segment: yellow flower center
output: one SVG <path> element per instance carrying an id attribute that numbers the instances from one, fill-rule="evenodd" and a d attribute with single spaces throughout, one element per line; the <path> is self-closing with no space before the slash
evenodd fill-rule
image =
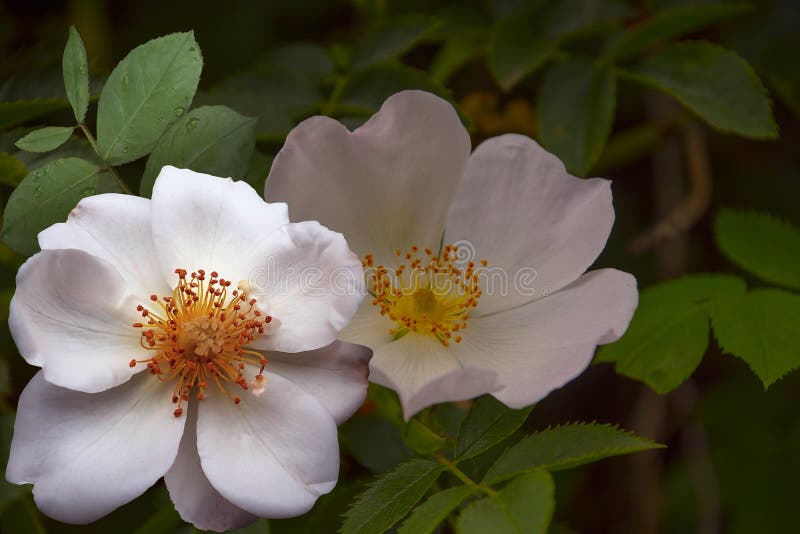
<path id="1" fill-rule="evenodd" d="M 417 246 L 413 246 L 405 253 L 399 249 L 395 251 L 396 257 L 406 260 L 394 269 L 375 264 L 373 255 L 367 254 L 362 262 L 367 272 L 367 284 L 372 298 L 372 304 L 379 308 L 380 314 L 388 317 L 397 324 L 397 328 L 390 329 L 388 333 L 397 339 L 411 332 L 434 335 L 445 347 L 449 345 L 451 340 L 457 343 L 462 339 L 457 333 L 466 327 L 469 313 L 477 304 L 481 294 L 479 279 L 479 269 L 471 260 L 464 265 L 459 259 L 459 246 L 447 245 L 437 257 L 430 249 L 425 249 L 423 255 Z M 481 260 L 481 266 L 486 268 L 487 260 Z"/>
<path id="2" fill-rule="evenodd" d="M 236 404 L 240 402 L 240 397 L 227 391 L 229 385 L 247 391 L 249 386 L 243 374 L 246 364 L 259 366 L 259 371 L 251 385 L 257 395 L 263 388 L 263 371 L 268 361 L 260 353 L 242 348 L 265 330 L 272 318 L 255 308 L 256 298 L 248 299 L 246 291 L 240 288 L 229 291 L 230 281 L 220 278 L 216 272 L 211 272 L 208 278 L 204 269 L 187 275 L 186 269 L 175 269 L 178 281 L 171 296 L 150 295 L 153 309 L 140 305 L 136 307 L 145 321 L 133 323 L 133 328 L 142 329 L 140 341 L 143 348 L 154 353 L 152 357 L 143 360 L 131 359 L 130 368 L 144 363 L 152 374 L 162 381 L 176 381 L 171 402 L 177 405 L 173 413 L 176 418 L 183 414 L 182 403 L 188 400 L 190 391 L 196 387 L 198 400 L 205 400 L 208 384 L 213 384 Z"/>

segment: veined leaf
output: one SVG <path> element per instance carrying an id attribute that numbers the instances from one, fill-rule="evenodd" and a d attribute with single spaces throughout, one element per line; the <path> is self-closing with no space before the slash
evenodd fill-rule
<path id="1" fill-rule="evenodd" d="M 560 158 L 571 172 L 581 176 L 585 175 L 601 154 L 612 125 L 616 99 L 616 79 L 610 68 L 595 64 L 590 59 L 575 58 L 551 69 L 547 74 L 540 88 L 538 99 L 539 123 L 542 144 Z"/>
<path id="2" fill-rule="evenodd" d="M 191 103 L 198 84 L 202 67 L 202 55 L 192 32 L 172 34 L 152 40 L 132 50 L 112 71 L 101 93 L 98 106 L 97 139 L 101 156 L 109 163 L 116 165 L 135 160 L 151 151 L 159 138 L 171 124 L 184 115 Z"/>
<path id="3" fill-rule="evenodd" d="M 164 165 L 171 165 L 217 176 L 244 179 L 247 175 L 255 146 L 255 129 L 256 119 L 245 117 L 224 106 L 208 106 L 195 109 L 180 119 L 163 135 L 150 155 L 141 181 L 140 192 L 141 196 L 150 197 L 156 177 Z"/>
<path id="4" fill-rule="evenodd" d="M 431 534 L 441 522 L 445 520 L 466 498 L 473 494 L 474 490 L 470 486 L 460 485 L 435 493 L 422 504 L 418 505 L 398 530 L 398 534 Z"/>
<path id="5" fill-rule="evenodd" d="M 714 333 L 723 351 L 733 354 L 743 359 L 761 380 L 766 388 L 790 371 L 800 366 L 800 296 L 779 289 L 770 288 L 757 290 L 732 297 L 721 306 L 717 306 L 712 315 Z"/>
<path id="6" fill-rule="evenodd" d="M 611 425 L 577 423 L 552 428 L 527 436 L 509 449 L 493 464 L 484 477 L 483 482 L 487 484 L 496 484 L 532 469 L 545 469 L 551 471 L 566 469 L 600 460 L 609 457 L 658 448 L 662 446 L 646 439 L 638 437 Z"/>
<path id="7" fill-rule="evenodd" d="M 62 59 L 62 70 L 67 97 L 73 110 L 77 122 L 81 123 L 84 119 L 88 108 L 89 98 L 89 86 L 88 61 L 84 45 L 80 36 L 75 27 L 71 26 L 69 30 L 69 35 Z"/>
<path id="8" fill-rule="evenodd" d="M 74 127 L 54 127 L 50 126 L 34 130 L 18 140 L 15 145 L 22 150 L 30 152 L 47 152 L 53 150 L 66 142 L 70 137 L 74 131 Z"/>
<path id="9" fill-rule="evenodd" d="M 638 25 L 627 30 L 611 50 L 610 55 L 618 60 L 622 60 L 636 55 L 659 43 L 682 36 L 725 19 L 742 13 L 751 10 L 752 6 L 746 3 L 725 3 L 679 6 L 658 11 L 649 19 Z"/>
<path id="10" fill-rule="evenodd" d="M 41 230 L 57 222 L 63 222 L 81 198 L 107 191 L 118 191 L 109 179 L 104 179 L 98 166 L 78 158 L 66 158 L 50 162 L 40 168 L 29 173 L 11 195 L 3 216 L 2 239 L 15 251 L 26 256 L 35 253 L 38 249 L 36 237 Z"/>
<path id="11" fill-rule="evenodd" d="M 700 362 L 708 346 L 710 317 L 713 306 L 723 298 L 745 293 L 745 283 L 735 276 L 721 275 L 692 275 L 647 288 L 641 292 L 639 306 L 626 333 L 619 341 L 602 347 L 598 350 L 596 362 L 616 362 L 617 372 L 646 383 L 656 391 L 663 394 L 675 388 L 688 378 Z"/>
<path id="12" fill-rule="evenodd" d="M 735 264 L 766 281 L 794 289 L 800 289 L 800 229 L 767 214 L 729 210 L 723 210 L 716 219 L 715 227 L 717 244 L 722 252 Z"/>
<path id="13" fill-rule="evenodd" d="M 664 92 L 672 96 L 716 129 L 752 138 L 777 138 L 778 128 L 772 115 L 771 104 L 766 90 L 747 62 L 734 52 L 707 42 L 680 42 L 666 47 L 646 59 L 632 72 L 618 71 L 628 78 Z"/>
<path id="14" fill-rule="evenodd" d="M 353 55 L 352 64 L 354 69 L 361 69 L 380 62 L 396 58 L 412 48 L 430 35 L 439 23 L 436 19 L 426 16 L 412 15 L 388 19 L 368 32 L 356 47 Z"/>
<path id="15" fill-rule="evenodd" d="M 414 459 L 398 466 L 374 481 L 347 512 L 341 532 L 345 534 L 368 534 L 385 531 L 406 515 L 428 490 L 444 469 L 438 462 L 422 459 Z"/>
<path id="16" fill-rule="evenodd" d="M 463 534 L 483 534 L 489 532 L 496 534 L 542 534 L 547 533 L 555 505 L 554 498 L 554 485 L 551 475 L 545 471 L 537 470 L 525 474 L 512 481 L 495 495 L 476 501 L 464 509 L 458 520 L 458 533 Z"/>
<path id="17" fill-rule="evenodd" d="M 490 395 L 485 395 L 476 402 L 462 423 L 458 436 L 455 455 L 455 461 L 460 462 L 478 455 L 492 447 L 511 435 L 524 423 L 533 406 L 517 410 L 510 409 Z"/>

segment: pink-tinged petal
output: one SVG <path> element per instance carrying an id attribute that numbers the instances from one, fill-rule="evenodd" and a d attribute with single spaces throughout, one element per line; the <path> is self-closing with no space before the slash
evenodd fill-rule
<path id="1" fill-rule="evenodd" d="M 249 282 L 249 295 L 264 305 L 264 311 L 277 318 L 278 325 L 256 339 L 250 346 L 260 349 L 287 352 L 307 351 L 323 347 L 333 342 L 341 329 L 349 322 L 362 300 L 365 292 L 361 262 L 349 248 L 343 236 L 328 229 L 313 221 L 285 225 L 262 240 L 259 251 L 260 264 L 254 270 Z"/>
<path id="2" fill-rule="evenodd" d="M 152 193 L 152 230 L 154 242 L 165 280 L 172 288 L 177 281 L 174 269 L 217 271 L 222 278 L 238 283 L 249 278 L 261 259 L 258 255 L 258 246 L 264 238 L 288 222 L 288 212 L 286 204 L 267 204 L 247 183 L 220 178 L 188 170 L 165 166 L 157 177 Z"/>
<path id="3" fill-rule="evenodd" d="M 209 530 L 219 532 L 241 528 L 253 523 L 258 518 L 227 501 L 210 483 L 203 472 L 197 449 L 197 402 L 192 402 L 188 408 L 187 421 L 177 457 L 174 463 L 164 477 L 167 488 L 176 509 L 184 521 L 191 523 L 200 530 Z"/>
<path id="4" fill-rule="evenodd" d="M 491 369 L 465 366 L 457 359 L 450 347 L 445 347 L 434 336 L 411 333 L 376 350 L 370 365 L 370 377 L 372 381 L 396 391 L 400 399 L 405 418 L 408 419 L 423 408 L 437 403 L 464 400 L 495 391 L 502 387 L 498 384 L 496 373 Z"/>
<path id="5" fill-rule="evenodd" d="M 550 296 L 508 311 L 472 319 L 463 333 L 463 341 L 453 346 L 457 357 L 465 366 L 491 369 L 497 373 L 502 389 L 492 394 L 513 409 L 537 402 L 553 390 L 559 388 L 577 376 L 589 365 L 597 345 L 613 342 L 625 332 L 638 303 L 638 296 L 635 278 L 629 274 L 611 269 L 602 269 L 585 274 L 572 284 Z"/>
<path id="6" fill-rule="evenodd" d="M 291 354 L 275 352 L 263 353 L 269 362 L 267 366 L 269 373 L 274 373 L 282 376 L 316 398 L 328 411 L 338 425 L 348 419 L 363 403 L 366 397 L 368 382 L 368 363 L 372 354 L 371 350 L 364 346 L 336 341 L 330 345 L 313 351 Z"/>
<path id="7" fill-rule="evenodd" d="M 142 351 L 139 340 L 140 332 L 131 325 L 138 320 L 136 310 L 137 300 L 128 294 L 125 281 L 111 264 L 80 249 L 44 250 L 30 258 L 20 269 L 17 275 L 17 288 L 10 306 L 9 327 L 20 352 L 27 362 L 43 368 L 45 378 L 52 383 L 66 388 L 92 393 L 102 391 L 127 381 L 135 371 L 128 366 L 131 359 L 140 355 Z"/>
<path id="8" fill-rule="evenodd" d="M 48 516 L 67 523 L 85 524 L 96 520 L 140 495 L 167 472 L 176 457 L 185 419 L 172 416 L 171 388 L 148 375 L 142 374 L 122 385 L 101 393 L 90 394 L 68 390 L 49 384 L 40 371 L 26 387 L 20 397 L 6 478 L 15 484 L 34 483 L 33 495 L 39 509 Z"/>
<path id="9" fill-rule="evenodd" d="M 512 308 L 554 292 L 577 279 L 592 264 L 604 247 L 614 221 L 610 182 L 599 178 L 584 180 L 569 175 L 560 160 L 540 147 L 535 141 L 520 135 L 509 134 L 489 139 L 478 146 L 472 155 L 448 216 L 445 243 L 468 241 L 477 259 L 488 259 L 489 270 L 485 272 L 484 293 L 473 315 L 483 315 Z"/>
<path id="10" fill-rule="evenodd" d="M 165 284 L 156 255 L 150 230 L 151 220 L 150 200 L 130 195 L 118 194 L 102 194 L 82 199 L 70 213 L 66 223 L 56 224 L 42 231 L 38 237 L 41 249 L 79 249 L 105 260 L 115 267 L 124 280 L 130 292 L 140 298 L 145 298 L 154 293 L 160 294 L 169 289 Z"/>
<path id="11" fill-rule="evenodd" d="M 317 220 L 332 229 L 343 233 L 357 254 L 373 253 L 379 263 L 392 260 L 394 249 L 406 249 L 413 244 L 438 249 L 445 221 L 445 216 L 470 152 L 470 139 L 453 107 L 443 99 L 423 91 L 403 91 L 388 98 L 376 115 L 352 133 L 337 121 L 323 117 L 314 117 L 303 122 L 292 130 L 274 162 L 265 187 L 266 200 L 287 202 L 291 206 L 293 220 Z"/>
<path id="12" fill-rule="evenodd" d="M 199 405 L 198 426 L 198 449 L 203 470 L 210 483 L 226 499 L 238 507 L 260 517 L 281 518 L 297 516 L 309 511 L 320 495 L 327 493 L 335 486 L 338 477 L 339 455 L 336 424 L 328 411 L 311 395 L 278 374 L 266 373 L 265 391 L 258 396 L 243 391 L 240 404 L 236 405 L 225 397 L 211 395 Z"/>

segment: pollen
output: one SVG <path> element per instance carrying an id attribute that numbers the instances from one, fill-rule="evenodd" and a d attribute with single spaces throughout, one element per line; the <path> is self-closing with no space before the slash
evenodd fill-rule
<path id="1" fill-rule="evenodd" d="M 423 255 L 418 246 L 414 245 L 407 251 L 395 250 L 395 257 L 407 260 L 394 268 L 375 263 L 373 255 L 367 254 L 362 262 L 367 271 L 367 282 L 373 305 L 377 307 L 381 315 L 389 317 L 397 326 L 388 331 L 394 340 L 412 332 L 432 335 L 445 346 L 449 346 L 451 342 L 460 343 L 463 337 L 457 333 L 466 329 L 470 311 L 476 306 L 481 295 L 480 280 L 480 271 L 488 265 L 487 260 L 480 260 L 480 268 L 473 261 L 464 262 L 459 259 L 459 246 L 445 245 L 438 256 L 429 248 L 423 249 Z"/>
<path id="2" fill-rule="evenodd" d="M 139 344 L 153 355 L 145 359 L 131 359 L 130 367 L 145 365 L 148 371 L 160 381 L 175 382 L 172 398 L 174 417 L 181 417 L 184 412 L 183 406 L 193 389 L 201 401 L 207 398 L 210 387 L 237 405 L 242 400 L 235 392 L 250 388 L 243 372 L 249 365 L 259 369 L 253 383 L 263 392 L 264 382 L 263 372 L 268 361 L 259 353 L 243 347 L 267 330 L 273 317 L 263 314 L 256 306 L 256 298 L 250 298 L 243 288 L 230 289 L 231 282 L 219 277 L 217 272 L 206 273 L 203 269 L 190 273 L 180 268 L 175 270 L 178 280 L 172 294 L 167 296 L 149 295 L 150 307 L 139 305 L 137 309 L 143 319 L 131 325 L 142 330 Z"/>

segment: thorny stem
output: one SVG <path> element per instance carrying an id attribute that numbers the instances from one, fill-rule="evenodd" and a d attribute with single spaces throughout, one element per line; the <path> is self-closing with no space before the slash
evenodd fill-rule
<path id="1" fill-rule="evenodd" d="M 475 482 L 455 465 L 456 464 L 442 455 L 437 453 L 434 456 L 437 461 L 441 464 L 452 474 L 466 485 L 479 492 L 485 493 L 487 495 L 492 496 L 496 496 L 497 492 L 489 486 Z"/>
<path id="2" fill-rule="evenodd" d="M 84 122 L 80 122 L 79 126 L 83 132 L 92 148 L 95 152 L 107 165 L 107 169 L 111 174 L 121 189 L 127 194 L 133 194 L 131 191 L 122 179 L 114 167 L 106 162 L 101 155 L 96 140 Z"/>

